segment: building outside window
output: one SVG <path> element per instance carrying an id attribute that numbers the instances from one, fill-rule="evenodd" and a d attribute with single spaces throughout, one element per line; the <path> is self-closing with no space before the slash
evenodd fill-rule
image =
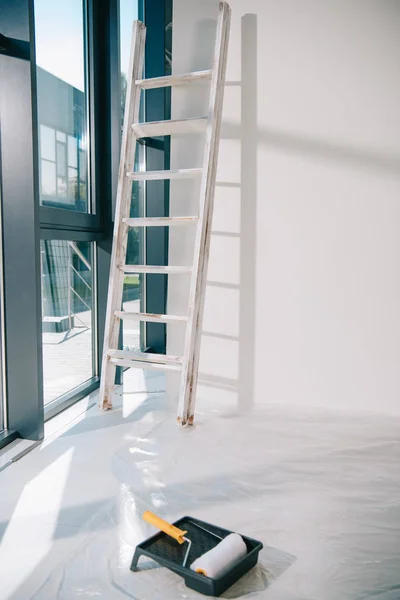
<path id="1" fill-rule="evenodd" d="M 85 137 L 81 133 L 77 135 L 72 135 L 65 131 L 56 130 L 40 122 L 39 137 L 40 179 L 40 198 L 42 206 L 50 206 L 83 212 L 87 212 L 88 191 L 87 186 L 87 157 Z M 49 83 L 50 78 L 45 76 Z"/>

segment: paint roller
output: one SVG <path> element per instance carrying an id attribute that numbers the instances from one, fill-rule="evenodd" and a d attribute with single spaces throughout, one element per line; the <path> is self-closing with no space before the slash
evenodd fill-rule
<path id="1" fill-rule="evenodd" d="M 213 579 L 217 579 L 223 576 L 235 566 L 247 553 L 247 547 L 242 537 L 236 533 L 232 533 L 223 538 L 222 537 L 192 521 L 191 524 L 199 528 L 221 541 L 213 548 L 199 557 L 190 565 L 190 569 L 198 573 Z M 185 568 L 192 545 L 192 541 L 186 537 L 187 531 L 180 529 L 157 516 L 150 511 L 146 511 L 143 515 L 143 519 L 176 540 L 180 544 L 189 543 L 183 561 L 182 566 Z"/>

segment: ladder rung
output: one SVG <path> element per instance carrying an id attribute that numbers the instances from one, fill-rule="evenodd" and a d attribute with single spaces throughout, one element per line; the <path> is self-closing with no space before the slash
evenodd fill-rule
<path id="1" fill-rule="evenodd" d="M 141 265 L 121 265 L 121 269 L 126 273 L 136 274 L 145 273 L 173 274 L 187 273 L 192 271 L 192 266 L 163 266 Z"/>
<path id="2" fill-rule="evenodd" d="M 182 357 L 167 355 L 144 353 L 110 349 L 108 353 L 111 362 L 120 366 L 143 368 L 148 368 L 158 370 L 173 370 L 177 371 L 181 370 L 183 362 Z"/>
<path id="3" fill-rule="evenodd" d="M 164 364 L 165 363 L 171 363 L 182 364 L 183 358 L 179 356 L 159 354 L 153 353 L 146 353 L 116 349 L 110 349 L 108 352 L 108 356 L 112 358 L 126 358 L 132 360 L 138 360 L 148 362 Z"/>
<path id="4" fill-rule="evenodd" d="M 125 218 L 121 220 L 130 227 L 147 226 L 162 226 L 181 225 L 190 224 L 199 220 L 197 216 L 183 216 L 181 217 L 158 217 L 136 218 Z"/>
<path id="5" fill-rule="evenodd" d="M 189 169 L 165 170 L 150 171 L 132 172 L 127 172 L 126 175 L 129 178 L 136 181 L 149 180 L 177 179 L 195 177 L 202 174 L 202 168 L 193 168 Z"/>
<path id="6" fill-rule="evenodd" d="M 143 89 L 148 89 L 166 87 L 176 85 L 180 85 L 189 83 L 200 80 L 207 80 L 211 79 L 211 70 L 205 70 L 201 71 L 195 72 L 178 75 L 173 75 L 153 78 L 137 80 L 136 79 L 135 84 L 139 86 Z"/>
<path id="7" fill-rule="evenodd" d="M 175 134 L 203 132 L 206 128 L 208 119 L 207 117 L 200 117 L 198 118 L 189 118 L 177 120 L 167 120 L 142 123 L 135 123 L 131 126 L 135 136 L 137 139 L 151 137 L 165 136 Z"/>
<path id="8" fill-rule="evenodd" d="M 187 316 L 181 316 L 160 314 L 144 313 L 133 312 L 127 311 L 117 311 L 113 314 L 121 319 L 130 319 L 139 321 L 154 322 L 169 323 L 182 322 L 186 322 L 188 318 Z"/>
<path id="9" fill-rule="evenodd" d="M 177 365 L 166 363 L 163 364 L 159 363 L 152 363 L 143 361 L 118 358 L 109 358 L 110 362 L 116 365 L 121 367 L 136 368 L 156 370 L 167 371 L 167 370 L 174 371 L 181 371 L 182 367 L 181 365 Z"/>

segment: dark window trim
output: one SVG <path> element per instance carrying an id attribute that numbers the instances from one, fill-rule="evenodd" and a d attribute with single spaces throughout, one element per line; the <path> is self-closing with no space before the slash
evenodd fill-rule
<path id="1" fill-rule="evenodd" d="M 99 387 L 100 379 L 97 375 L 85 381 L 78 386 L 52 401 L 47 404 L 44 408 L 44 420 L 46 421 L 53 417 L 88 395 Z"/>
<path id="2" fill-rule="evenodd" d="M 105 238 L 105 234 L 101 232 L 94 232 L 89 230 L 71 229 L 64 229 L 61 226 L 60 229 L 56 226 L 49 228 L 40 228 L 40 240 L 68 240 L 80 242 L 80 241 L 93 242 L 100 242 Z"/>
<path id="3" fill-rule="evenodd" d="M 6 430 L 0 432 L 0 450 L 4 447 L 20 437 L 18 433 L 14 431 L 11 431 L 6 429 Z M 2 470 L 0 467 L 0 471 Z"/>
<path id="4" fill-rule="evenodd" d="M 56 228 L 70 230 L 92 230 L 93 232 L 97 232 L 101 231 L 99 224 L 100 224 L 100 219 L 98 215 L 79 213 L 75 211 L 54 207 L 42 206 L 40 209 L 40 225 L 41 229 Z"/>
<path id="5" fill-rule="evenodd" d="M 12 39 L 13 44 L 30 52 L 22 60 L 11 55 L 0 55 L 0 85 L 2 216 L 5 325 L 5 348 L 7 420 L 6 427 L 10 430 L 18 431 L 22 438 L 37 439 L 43 438 L 43 394 L 41 320 L 40 275 L 37 145 L 36 72 L 33 62 L 35 54 L 33 12 L 33 0 L 2 0 L 0 7 L 0 19 L 2 34 Z"/>

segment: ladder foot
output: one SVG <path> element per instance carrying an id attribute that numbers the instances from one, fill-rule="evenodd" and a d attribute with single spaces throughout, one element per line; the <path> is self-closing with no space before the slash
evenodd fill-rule
<path id="1" fill-rule="evenodd" d="M 189 419 L 185 419 L 181 417 L 177 417 L 177 422 L 178 426 L 183 427 L 189 426 L 193 426 L 194 424 L 194 415 L 192 415 L 187 418 Z"/>
<path id="2" fill-rule="evenodd" d="M 111 401 L 106 399 L 102 402 L 100 402 L 99 407 L 103 410 L 108 410 L 112 409 L 113 406 Z"/>

